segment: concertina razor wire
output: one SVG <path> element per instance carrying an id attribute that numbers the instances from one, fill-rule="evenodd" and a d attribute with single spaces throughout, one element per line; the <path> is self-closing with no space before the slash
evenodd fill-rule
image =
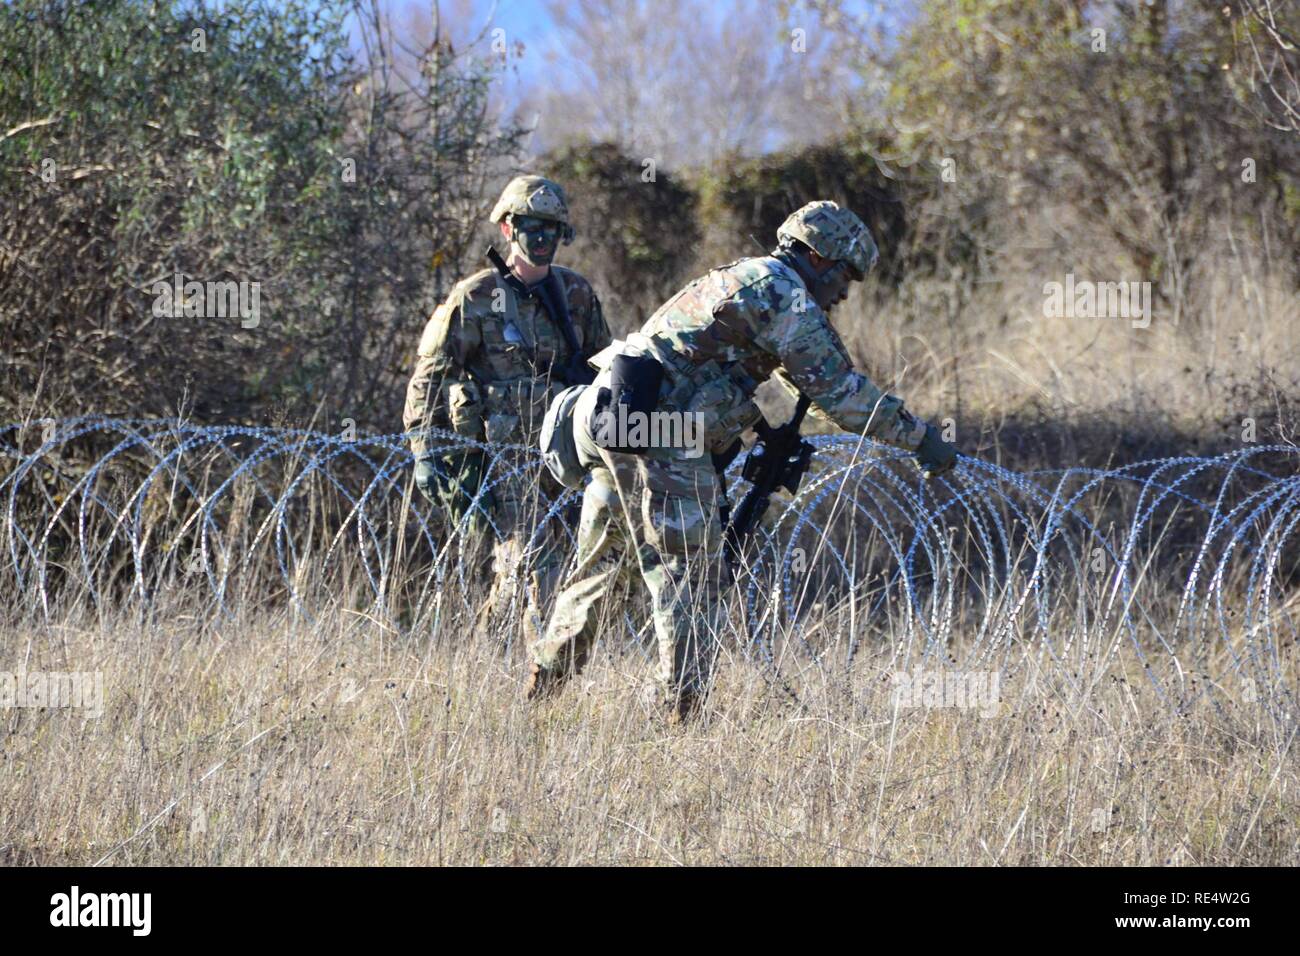
<path id="1" fill-rule="evenodd" d="M 1300 515 L 1300 449 L 1266 444 L 1211 457 L 1169 457 L 1106 469 L 1068 468 L 1019 473 L 964 455 L 953 473 L 929 483 L 920 478 L 903 453 L 853 436 L 816 436 L 814 464 L 795 497 L 774 503 L 727 589 L 729 614 L 744 621 L 735 645 L 767 666 L 848 667 L 864 652 L 887 655 L 893 666 L 980 668 L 1004 674 L 1047 667 L 1078 690 L 1096 685 L 1120 655 L 1142 669 L 1160 701 L 1179 709 L 1202 697 L 1257 701 L 1274 715 L 1292 719 L 1295 675 L 1292 663 L 1300 602 L 1300 551 L 1293 542 Z M 2 426 L 3 577 L 11 613 L 49 614 L 58 597 L 83 597 L 96 605 L 152 607 L 160 593 L 185 585 L 206 615 L 227 615 L 251 594 L 266 601 L 269 579 L 299 614 L 312 617 L 324 592 L 398 632 L 433 629 L 482 584 L 482 544 L 465 519 L 455 525 L 412 492 L 410 452 L 403 434 L 340 436 L 299 429 L 88 417 Z M 549 532 L 573 553 L 579 491 L 545 491 L 537 449 L 476 443 L 450 433 L 433 433 L 444 451 L 480 449 L 487 465 L 476 505 L 499 483 L 524 480 L 537 489 L 523 561 L 510 571 L 517 585 Z M 729 470 L 733 502 L 745 492 L 738 459 Z M 510 614 L 525 615 L 523 588 L 512 585 Z M 840 628 L 812 627 L 816 615 L 835 617 Z M 498 533 L 490 511 L 478 509 L 489 534 Z M 639 632 L 626 612 L 628 641 Z"/>

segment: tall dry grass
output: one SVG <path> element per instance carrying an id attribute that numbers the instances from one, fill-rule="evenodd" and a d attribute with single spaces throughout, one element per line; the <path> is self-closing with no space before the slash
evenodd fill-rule
<path id="1" fill-rule="evenodd" d="M 500 651 L 505 634 L 479 632 L 466 616 L 449 616 L 434 632 L 405 637 L 341 606 L 311 624 L 285 610 L 247 611 L 228 620 L 204 620 L 190 612 L 191 596 L 178 589 L 146 616 L 63 608 L 50 625 L 30 623 L 5 633 L 6 661 L 35 669 L 103 671 L 106 709 L 98 720 L 60 709 L 7 711 L 0 783 L 0 860 L 10 864 L 878 864 L 1293 865 L 1299 860 L 1294 735 L 1250 703 L 1205 703 L 1178 715 L 1155 697 L 1133 658 L 1120 654 L 1090 693 L 1072 693 L 1045 668 L 1003 684 L 995 715 L 976 709 L 904 706 L 892 693 L 893 658 L 887 645 L 868 648 L 847 675 L 818 678 L 811 668 L 794 703 L 729 645 L 705 719 L 681 732 L 664 728 L 643 694 L 651 668 L 634 644 L 605 641 L 587 673 L 555 700 L 531 708 L 518 701 L 522 661 Z M 844 631 L 844 622 L 829 613 L 804 625 Z"/>
<path id="2" fill-rule="evenodd" d="M 904 396 L 919 413 L 933 419 L 953 418 L 963 452 L 999 457 L 999 433 L 1032 430 L 1059 436 L 1081 428 L 1086 433 L 1063 460 L 1042 455 L 1004 459 L 1015 467 L 1063 467 L 1106 459 L 1133 460 L 1144 450 L 1191 454 L 1240 448 L 1249 443 L 1246 419 L 1254 421 L 1254 441 L 1294 441 L 1300 421 L 1295 395 L 1300 394 L 1300 312 L 1295 251 L 1226 234 L 1197 254 L 1176 290 L 1152 284 L 1152 316 L 1146 328 L 1120 317 L 1052 318 L 1044 316 L 1044 284 L 1067 279 L 1111 282 L 1148 280 L 1101 238 L 1093 244 L 1064 224 L 1078 219 L 1046 210 L 1029 220 L 1017 246 L 998 252 L 997 267 L 976 281 L 959 270 L 947 277 L 928 275 L 905 280 L 898 290 L 859 287 L 831 318 L 855 356 L 884 387 Z"/>

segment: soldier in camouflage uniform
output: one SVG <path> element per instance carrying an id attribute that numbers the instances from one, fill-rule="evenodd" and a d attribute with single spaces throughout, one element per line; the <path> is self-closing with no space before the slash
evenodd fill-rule
<path id="1" fill-rule="evenodd" d="M 506 590 L 512 576 L 532 558 L 527 590 L 529 632 L 536 637 L 541 613 L 558 580 L 564 555 L 553 528 L 535 535 L 532 527 L 539 479 L 550 496 L 561 490 L 532 467 L 498 481 L 526 459 L 504 454 L 490 476 L 484 474 L 485 460 L 482 451 L 442 452 L 426 431 L 431 427 L 452 431 L 474 441 L 522 446 L 533 442 L 550 399 L 570 382 L 565 370 L 580 367 L 590 375 L 584 359 L 610 344 L 610 334 L 592 286 L 578 273 L 550 264 L 560 243 L 572 240 L 566 197 L 559 185 L 540 176 L 519 176 L 508 184 L 490 216 L 509 245 L 509 259 L 499 269 L 485 268 L 456 285 L 428 321 L 419 344 L 417 364 L 408 386 L 404 422 L 416 460 L 416 482 L 421 491 L 459 525 L 463 519 L 475 536 L 492 535 L 493 592 L 488 609 L 514 596 Z M 472 514 L 466 515 L 486 478 L 488 486 Z"/>
<path id="2" fill-rule="evenodd" d="M 784 386 L 808 396 L 816 409 L 840 427 L 912 451 L 927 477 L 943 473 L 956 462 L 956 449 L 942 440 L 934 427 L 911 415 L 897 397 L 885 394 L 854 366 L 826 314 L 846 296 L 850 282 L 863 280 L 876 261 L 878 249 L 860 218 L 831 202 L 814 202 L 793 213 L 778 230 L 779 246 L 770 255 L 740 260 L 695 280 L 662 306 L 637 333 L 595 357 L 591 363 L 603 371 L 574 405 L 572 431 L 580 463 L 593 474 L 584 494 L 576 568 L 564 585 L 543 638 L 531 647 L 533 660 L 524 692 L 527 699 L 542 697 L 583 666 L 596 635 L 599 599 L 629 570 L 630 550 L 648 587 L 659 648 L 658 678 L 670 722 L 679 722 L 695 711 L 706 693 L 717 646 L 719 591 L 727 583 L 718 506 L 721 485 L 709 454 L 699 455 L 683 448 L 656 448 L 629 455 L 598 446 L 588 426 L 598 388 L 608 384 L 613 354 L 653 355 L 664 368 L 658 409 L 701 414 L 708 452 L 735 451 L 740 434 L 762 419 L 752 395 L 760 382 L 775 373 Z"/>

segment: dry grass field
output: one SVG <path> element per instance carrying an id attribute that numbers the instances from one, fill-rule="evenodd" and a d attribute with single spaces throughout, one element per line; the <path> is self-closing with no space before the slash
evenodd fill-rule
<path id="1" fill-rule="evenodd" d="M 53 626 L 29 626 L 5 638 L 30 669 L 103 671 L 105 706 L 98 720 L 66 708 L 7 711 L 0 790 L 0 860 L 8 864 L 869 864 L 1293 865 L 1299 860 L 1294 732 L 1253 703 L 1204 703 L 1178 715 L 1157 699 L 1130 657 L 1122 653 L 1089 693 L 1073 693 L 1047 675 L 1023 675 L 1001 685 L 997 707 L 906 706 L 893 692 L 888 653 L 866 654 L 840 679 L 803 675 L 797 704 L 766 682 L 761 668 L 727 650 L 706 719 L 682 731 L 667 730 L 649 711 L 643 693 L 650 667 L 635 649 L 603 647 L 585 677 L 555 700 L 529 710 L 518 699 L 522 662 L 466 620 L 447 620 L 436 634 L 401 639 L 367 618 L 340 609 L 309 625 L 284 612 L 249 612 L 229 621 L 200 620 L 177 592 L 150 616 L 66 614 Z"/>
<path id="2" fill-rule="evenodd" d="M 1295 0 L 1094 0 L 849 2 L 571 0 L 528 4 L 386 0 L 8 0 L 0 5 L 0 302 L 6 385 L 0 392 L 0 865 L 420 864 L 1250 866 L 1300 864 L 1300 443 L 1300 58 Z M 927 484 L 908 460 L 809 416 L 815 463 L 795 495 L 778 495 L 726 595 L 715 688 L 699 721 L 670 729 L 650 702 L 654 655 L 644 593 L 612 594 L 592 666 L 553 701 L 524 705 L 524 597 L 530 550 L 505 582 L 515 606 L 482 613 L 490 581 L 474 542 L 416 493 L 402 409 L 429 316 L 452 316 L 456 284 L 483 267 L 486 242 L 519 261 L 491 214 L 507 181 L 527 172 L 561 183 L 570 235 L 555 260 L 589 280 L 613 335 L 624 338 L 689 281 L 726 262 L 771 250 L 785 218 L 811 200 L 833 200 L 863 217 L 882 258 L 830 317 L 855 365 L 961 450 L 959 467 Z M 535 447 L 480 446 L 491 482 L 522 473 L 539 494 L 526 526 L 572 536 L 573 499 L 549 498 Z M 453 317 L 446 374 L 471 379 L 494 338 Z M 556 370 L 504 331 L 492 377 L 515 382 Z M 791 402 L 768 383 L 757 397 L 775 423 Z M 445 431 L 430 438 L 445 453 L 474 443 Z"/>

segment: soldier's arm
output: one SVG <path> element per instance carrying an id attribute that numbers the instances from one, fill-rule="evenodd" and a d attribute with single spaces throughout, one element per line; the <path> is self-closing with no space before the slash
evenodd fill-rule
<path id="1" fill-rule="evenodd" d="M 776 277 L 761 292 L 768 321 L 759 324 L 757 344 L 780 358 L 786 383 L 804 393 L 828 417 L 846 431 L 860 433 L 889 444 L 916 450 L 925 434 L 925 423 L 907 413 L 902 400 L 879 389 L 868 377 L 855 369 L 843 344 L 824 311 L 801 288 Z"/>
<path id="2" fill-rule="evenodd" d="M 611 332 L 605 319 L 599 299 L 593 291 L 591 295 L 592 306 L 589 319 L 588 344 L 586 351 L 592 355 L 610 345 L 613 340 Z"/>
<path id="3" fill-rule="evenodd" d="M 571 313 L 582 331 L 583 352 L 589 357 L 612 343 L 612 336 L 604 316 L 601 304 L 593 288 L 585 279 L 577 278 L 566 292 L 569 299 Z"/>
<path id="4" fill-rule="evenodd" d="M 475 439 L 482 439 L 481 396 L 467 369 L 468 360 L 481 346 L 481 330 L 472 317 L 466 317 L 463 299 L 456 291 L 436 310 L 426 325 L 420 341 L 415 369 L 408 386 L 403 418 L 405 430 L 410 433 L 412 451 L 418 457 L 427 450 L 429 428 L 448 429 Z"/>

